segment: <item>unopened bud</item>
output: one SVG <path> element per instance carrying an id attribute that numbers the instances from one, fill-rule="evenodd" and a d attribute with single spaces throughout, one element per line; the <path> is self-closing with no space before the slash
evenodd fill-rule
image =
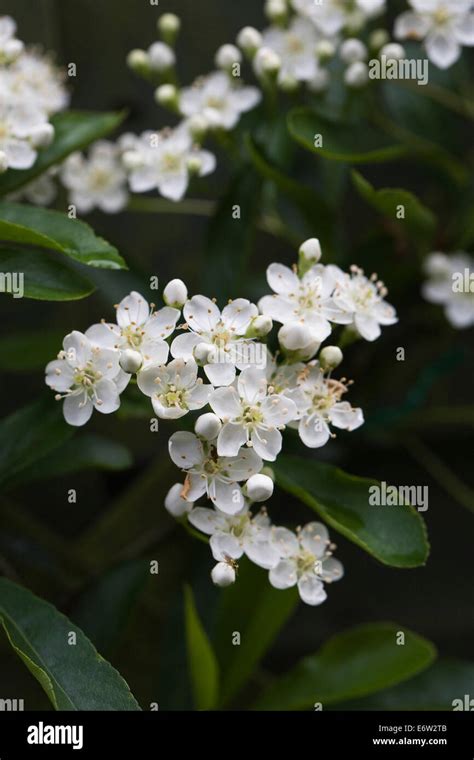
<path id="1" fill-rule="evenodd" d="M 392 42 L 383 46 L 379 52 L 379 56 L 381 57 L 385 56 L 389 60 L 397 60 L 405 58 L 405 49 L 401 44 Z"/>
<path id="2" fill-rule="evenodd" d="M 369 45 L 372 50 L 377 51 L 385 45 L 389 43 L 390 39 L 389 32 L 382 28 L 374 30 L 369 37 Z"/>
<path id="3" fill-rule="evenodd" d="M 263 315 L 259 315 L 253 319 L 246 333 L 246 337 L 251 338 L 259 338 L 264 337 L 270 333 L 273 327 L 273 323 L 272 319 L 268 316 Z"/>
<path id="4" fill-rule="evenodd" d="M 364 43 L 357 38 L 349 38 L 343 41 L 339 49 L 339 54 L 342 61 L 347 64 L 351 64 L 357 61 L 362 61 L 367 59 L 367 49 Z"/>
<path id="5" fill-rule="evenodd" d="M 212 347 L 209 343 L 201 342 L 195 346 L 193 351 L 193 355 L 197 363 L 203 365 L 208 363 L 209 357 L 210 352 Z"/>
<path id="6" fill-rule="evenodd" d="M 3 49 L 3 53 L 5 58 L 8 63 L 12 63 L 20 56 L 24 49 L 24 45 L 23 42 L 17 39 L 10 39 L 4 44 Z"/>
<path id="7" fill-rule="evenodd" d="M 286 18 L 288 9 L 287 5 L 286 0 L 266 0 L 264 10 L 265 14 L 269 20 L 275 23 L 283 22 Z"/>
<path id="8" fill-rule="evenodd" d="M 154 96 L 157 103 L 167 108 L 174 110 L 178 110 L 178 93 L 177 89 L 174 85 L 170 84 L 163 84 L 156 89 Z"/>
<path id="9" fill-rule="evenodd" d="M 364 86 L 367 84 L 369 77 L 369 70 L 367 64 L 361 61 L 358 61 L 351 64 L 346 70 L 344 74 L 344 82 L 348 87 L 356 89 Z"/>
<path id="10" fill-rule="evenodd" d="M 165 287 L 163 293 L 163 301 L 169 306 L 180 309 L 188 299 L 188 291 L 184 282 L 179 279 L 172 279 Z"/>
<path id="11" fill-rule="evenodd" d="M 331 59 L 335 55 L 336 49 L 335 45 L 331 41 L 323 39 L 316 43 L 315 50 L 316 55 L 320 62 L 325 62 Z"/>
<path id="12" fill-rule="evenodd" d="M 252 58 L 255 54 L 262 44 L 262 35 L 258 30 L 250 26 L 246 26 L 237 34 L 237 43 L 244 52 L 247 55 Z"/>
<path id="13" fill-rule="evenodd" d="M 239 49 L 234 44 L 223 44 L 217 51 L 215 57 L 215 63 L 217 67 L 226 71 L 231 71 L 234 65 L 234 64 L 242 62 L 242 55 Z"/>
<path id="14" fill-rule="evenodd" d="M 123 371 L 127 373 L 133 374 L 139 371 L 142 365 L 143 361 L 142 356 L 139 352 L 132 349 L 127 349 L 122 351 L 120 355 L 119 364 Z"/>
<path id="15" fill-rule="evenodd" d="M 319 362 L 321 367 L 324 371 L 328 371 L 334 369 L 339 366 L 343 359 L 343 354 L 340 348 L 336 346 L 327 346 L 322 349 L 319 355 Z"/>
<path id="16" fill-rule="evenodd" d="M 268 500 L 272 496 L 274 488 L 273 480 L 268 475 L 262 474 L 255 474 L 248 479 L 245 488 L 248 498 L 253 502 L 263 502 Z"/>
<path id="17" fill-rule="evenodd" d="M 193 139 L 196 143 L 200 144 L 203 140 L 209 128 L 209 123 L 205 117 L 200 114 L 196 114 L 187 119 L 187 128 Z"/>
<path id="18" fill-rule="evenodd" d="M 160 73 L 169 70 L 175 65 L 176 59 L 174 51 L 170 46 L 163 42 L 154 42 L 148 50 L 148 55 L 151 68 L 155 71 Z"/>
<path id="19" fill-rule="evenodd" d="M 320 261 L 322 254 L 320 243 L 317 238 L 310 238 L 303 242 L 299 250 L 299 255 L 300 259 L 304 259 L 305 263 L 310 263 L 311 266 L 318 263 Z"/>
<path id="20" fill-rule="evenodd" d="M 158 20 L 157 27 L 163 41 L 169 45 L 173 46 L 181 28 L 181 22 L 178 16 L 172 13 L 164 13 Z"/>
<path id="21" fill-rule="evenodd" d="M 208 441 L 215 440 L 219 434 L 222 424 L 219 418 L 214 413 L 210 412 L 202 415 L 197 419 L 194 428 L 196 435 Z"/>
<path id="22" fill-rule="evenodd" d="M 143 50 L 139 49 L 130 50 L 126 60 L 128 67 L 140 76 L 147 76 L 150 71 L 150 62 L 148 54 Z"/>
<path id="23" fill-rule="evenodd" d="M 274 52 L 271 48 L 265 47 L 261 47 L 256 54 L 253 63 L 256 76 L 273 77 L 277 75 L 281 66 L 281 60 L 277 53 Z"/>
<path id="24" fill-rule="evenodd" d="M 214 584 L 220 587 L 226 587 L 233 584 L 236 579 L 236 573 L 234 568 L 229 564 L 225 562 L 218 562 L 211 572 L 211 578 Z"/>
<path id="25" fill-rule="evenodd" d="M 48 123 L 44 123 L 34 128 L 30 133 L 30 139 L 33 147 L 39 149 L 48 147 L 51 143 L 54 138 L 55 131 L 53 126 Z"/>

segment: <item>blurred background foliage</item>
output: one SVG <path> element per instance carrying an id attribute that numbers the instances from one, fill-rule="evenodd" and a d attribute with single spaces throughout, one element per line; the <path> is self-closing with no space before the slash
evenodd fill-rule
<path id="1" fill-rule="evenodd" d="M 246 161 L 236 169 L 220 153 L 219 170 L 187 194 L 221 202 L 221 214 L 213 221 L 195 214 L 125 212 L 113 217 L 95 213 L 86 218 L 98 233 L 117 246 L 131 268 L 126 272 L 92 272 L 98 290 L 86 300 L 59 304 L 1 297 L 0 374 L 2 417 L 45 395 L 33 412 L 46 420 L 54 399 L 43 390 L 43 366 L 57 351 L 63 335 L 112 315 L 112 305 L 133 287 L 148 293 L 149 276 L 157 275 L 162 285 L 174 276 L 184 279 L 191 293 L 258 298 L 265 290 L 265 268 L 271 261 L 293 262 L 297 243 L 313 233 L 326 241 L 326 256 L 346 267 L 355 262 L 385 280 L 401 320 L 374 344 L 354 343 L 345 353 L 344 374 L 356 380 L 350 399 L 364 409 L 367 425 L 353 434 L 344 434 L 311 455 L 354 473 L 400 485 L 429 485 L 429 510 L 425 513 L 432 553 L 425 568 L 401 570 L 383 566 L 340 536 L 335 537 L 347 576 L 332 589 L 322 608 L 297 607 L 256 674 L 261 684 L 271 683 L 271 673 L 284 672 L 333 634 L 360 623 L 393 619 L 433 641 L 443 656 L 474 659 L 474 614 L 471 559 L 474 518 L 472 467 L 474 412 L 472 331 L 453 331 L 439 308 L 421 302 L 421 260 L 430 251 L 473 246 L 472 119 L 421 94 L 391 83 L 379 88 L 378 96 L 397 136 L 407 127 L 425 141 L 442 147 L 429 162 L 411 153 L 394 161 L 354 167 L 376 188 L 403 188 L 414 193 L 435 216 L 415 208 L 423 217 L 415 229 L 397 224 L 367 203 L 370 190 L 346 163 L 314 157 L 290 139 L 282 112 L 246 143 Z M 150 410 L 131 398 L 114 417 L 95 415 L 89 426 L 26 474 L 13 479 L 0 507 L 0 572 L 52 602 L 84 630 L 100 651 L 123 675 L 143 708 L 156 701 L 162 709 L 191 707 L 191 687 L 186 667 L 183 583 L 191 581 L 203 625 L 212 628 L 218 594 L 208 581 L 211 564 L 208 548 L 192 538 L 165 513 L 162 499 L 178 475 L 168 458 L 167 441 L 172 429 L 162 422 L 160 434 L 149 432 Z M 182 17 L 183 27 L 178 46 L 178 69 L 184 83 L 211 69 L 214 51 L 245 25 L 264 26 L 262 4 L 249 0 L 160 0 L 159 9 L 142 0 L 0 0 L 0 12 L 15 16 L 21 38 L 57 52 L 58 62 L 77 64 L 77 77 L 71 82 L 74 108 L 129 111 L 124 128 L 135 132 L 167 126 L 171 118 L 153 102 L 152 89 L 126 69 L 125 57 L 130 48 L 147 46 L 154 40 L 157 12 L 173 11 Z M 0 640 L 1 696 L 24 697 L 27 710 L 49 706 L 39 686 L 15 658 L 2 636 Z M 363 150 L 366 104 L 357 92 L 348 101 L 345 129 L 334 137 L 341 151 Z M 295 525 L 312 518 L 310 509 L 279 490 L 270 504 L 274 521 Z M 465 51 L 461 62 L 439 77 L 441 86 L 462 91 L 468 79 L 470 53 Z M 304 114 L 295 115 L 291 126 L 304 144 Z M 367 705 L 376 708 L 398 701 L 389 692 Z M 229 207 L 242 204 L 242 221 L 230 220 Z M 159 561 L 159 575 L 149 575 L 149 560 Z M 262 219 L 262 209 L 271 209 L 273 225 Z M 283 239 L 274 218 L 284 222 L 288 232 Z M 68 490 L 77 489 L 77 504 L 68 503 Z M 245 612 L 235 609 L 235 631 Z M 405 361 L 397 361 L 397 348 L 405 348 Z M 403 4 L 388 2 L 392 13 Z"/>

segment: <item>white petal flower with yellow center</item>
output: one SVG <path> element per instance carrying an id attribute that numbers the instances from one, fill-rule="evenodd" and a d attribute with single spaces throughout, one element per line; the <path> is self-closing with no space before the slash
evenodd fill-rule
<path id="1" fill-rule="evenodd" d="M 266 48 L 272 50 L 280 57 L 281 61 L 278 77 L 279 81 L 285 80 L 286 77 L 290 77 L 297 81 L 311 81 L 317 76 L 318 66 L 316 54 L 316 43 L 320 38 L 314 27 L 303 18 L 295 17 L 287 29 L 276 26 L 266 29 L 262 34 L 262 45 Z"/>
<path id="2" fill-rule="evenodd" d="M 261 101 L 261 93 L 256 87 L 237 85 L 227 73 L 219 71 L 210 74 L 197 80 L 191 87 L 183 88 L 180 93 L 179 105 L 182 116 L 191 117 L 198 114 L 203 117 L 210 127 L 231 130 L 236 126 L 242 114 L 254 108 Z"/>
<path id="3" fill-rule="evenodd" d="M 398 322 L 397 316 L 394 307 L 387 303 L 384 299 L 388 292 L 383 283 L 377 280 L 377 276 L 373 275 L 369 280 L 360 268 L 353 266 L 350 274 L 345 273 L 336 267 L 332 267 L 335 281 L 335 288 L 333 298 L 335 305 L 346 315 L 351 317 L 345 323 L 352 324 L 363 338 L 369 341 L 375 341 L 381 334 L 381 326 L 393 325 Z"/>
<path id="4" fill-rule="evenodd" d="M 157 311 L 153 310 L 143 296 L 136 291 L 132 291 L 116 306 L 116 314 L 117 324 L 102 322 L 94 325 L 87 330 L 86 335 L 95 344 L 118 351 L 119 355 L 125 352 L 132 352 L 136 355 L 137 363 L 135 371 L 150 364 L 162 365 L 166 363 L 169 353 L 169 347 L 166 340 L 174 331 L 180 314 L 179 310 L 171 307 L 165 307 Z"/>
<path id="5" fill-rule="evenodd" d="M 361 28 L 371 18 L 380 14 L 385 9 L 385 0 L 323 0 L 323 2 L 315 2 L 315 0 L 291 0 L 294 9 L 303 16 L 311 19 L 318 31 L 329 37 L 339 34 L 344 28 Z"/>
<path id="6" fill-rule="evenodd" d="M 442 69 L 448 68 L 460 58 L 462 45 L 469 46 L 474 45 L 474 16 L 472 0 L 408 0 L 413 10 L 402 13 L 395 21 L 394 35 L 398 39 L 410 39 L 423 40 L 428 57 L 433 64 Z"/>
<path id="7" fill-rule="evenodd" d="M 260 457 L 251 449 L 242 449 L 236 457 L 219 457 L 214 442 L 201 440 L 194 434 L 184 431 L 179 431 L 172 435 L 169 442 L 169 451 L 172 461 L 180 468 L 187 473 L 185 482 L 184 491 L 185 498 L 190 501 L 195 501 L 206 494 L 216 508 L 228 514 L 234 515 L 242 510 L 245 502 L 240 483 L 247 480 L 261 470 L 263 463 Z"/>
<path id="8" fill-rule="evenodd" d="M 203 295 L 196 295 L 186 302 L 183 312 L 189 331 L 176 337 L 171 346 L 172 357 L 185 359 L 194 356 L 204 365 L 204 370 L 211 383 L 216 386 L 229 385 L 235 380 L 236 368 L 241 369 L 252 363 L 252 349 L 262 345 L 245 337 L 253 320 L 258 314 L 257 307 L 246 299 L 240 298 L 231 302 L 221 311 L 213 301 Z M 255 358 L 258 359 L 259 352 L 255 350 Z M 267 355 L 262 351 L 263 361 Z"/>
<path id="9" fill-rule="evenodd" d="M 31 104 L 48 114 L 52 115 L 67 108 L 69 104 L 70 96 L 65 84 L 65 72 L 57 67 L 51 58 L 38 52 L 28 50 L 23 53 L 6 72 L 10 94 L 20 102 Z"/>
<path id="10" fill-rule="evenodd" d="M 295 404 L 289 399 L 274 393 L 272 387 L 268 385 L 264 370 L 249 368 L 243 371 L 236 380 L 236 386 L 217 388 L 209 399 L 210 406 L 223 423 L 217 439 L 217 451 L 220 456 L 236 456 L 243 445 L 250 446 L 263 460 L 274 461 L 282 447 L 282 436 L 280 430 L 296 417 L 297 411 Z"/>
<path id="11" fill-rule="evenodd" d="M 168 419 L 177 419 L 182 417 L 192 410 L 200 409 L 208 403 L 209 397 L 214 388 L 210 385 L 203 383 L 202 379 L 198 377 L 198 367 L 193 358 L 187 360 L 181 359 L 174 359 L 167 365 L 152 365 L 140 371 L 137 376 L 137 383 L 140 390 L 152 400 L 153 409 L 159 418 Z"/>
<path id="12" fill-rule="evenodd" d="M 346 324 L 351 322 L 350 317 L 341 309 L 337 307 L 332 298 L 335 285 L 334 267 L 317 264 L 310 268 L 301 279 L 295 271 L 283 265 L 275 263 L 270 265 L 267 270 L 267 280 L 275 295 L 264 296 L 258 303 L 260 311 L 274 320 L 285 325 L 297 323 L 308 328 L 313 339 L 320 342 L 329 336 L 332 329 L 330 323 Z"/>
<path id="13" fill-rule="evenodd" d="M 44 146 L 51 140 L 55 130 L 48 124 L 46 113 L 34 105 L 7 98 L 0 105 L 0 151 L 3 167 L 23 170 L 31 167 L 37 159 L 37 149 Z"/>
<path id="14" fill-rule="evenodd" d="M 313 522 L 306 525 L 302 530 L 298 530 L 296 534 L 285 528 L 273 527 L 270 532 L 270 544 L 280 553 L 280 560 L 277 565 L 270 569 L 269 578 L 271 585 L 278 589 L 285 589 L 297 585 L 300 597 L 304 603 L 314 606 L 321 604 L 327 597 L 324 585 L 341 579 L 343 575 L 343 567 L 341 563 L 332 557 L 333 546 L 330 542 L 327 530 L 323 523 Z"/>
<path id="15" fill-rule="evenodd" d="M 295 388 L 285 393 L 296 405 L 298 412 L 298 422 L 293 423 L 291 427 L 297 427 L 302 443 L 311 448 L 317 448 L 325 445 L 331 436 L 330 424 L 340 429 L 352 431 L 362 425 L 364 421 L 362 410 L 358 408 L 354 408 L 347 402 L 341 401 L 342 396 L 347 392 L 348 388 L 344 383 L 324 376 L 318 362 L 312 362 L 301 371 Z"/>
<path id="16" fill-rule="evenodd" d="M 64 399 L 63 411 L 66 421 L 70 424 L 76 426 L 84 425 L 92 415 L 93 409 L 106 414 L 116 411 L 120 405 L 119 396 L 126 386 L 130 377 L 120 369 L 117 351 L 97 346 L 82 333 L 75 331 L 65 337 L 62 350 L 57 359 L 50 362 L 46 368 L 46 384 L 55 391 L 57 400 Z"/>
<path id="17" fill-rule="evenodd" d="M 214 510 L 195 506 L 188 514 L 188 520 L 197 529 L 210 536 L 210 546 L 214 559 L 219 562 L 224 562 L 229 559 L 238 560 L 245 554 L 253 562 L 262 568 L 269 569 L 275 566 L 280 558 L 279 551 L 269 542 L 271 524 L 264 508 L 254 516 L 245 505 L 242 510 L 233 516 L 229 516 Z"/>
<path id="18" fill-rule="evenodd" d="M 98 141 L 92 146 L 87 157 L 80 153 L 74 153 L 66 159 L 61 171 L 61 179 L 64 185 L 68 189 L 70 202 L 75 205 L 79 213 L 90 213 L 95 207 L 107 213 L 117 213 L 125 207 L 128 201 L 128 194 L 126 186 L 127 175 L 121 163 L 119 150 L 114 143 L 107 141 Z"/>
<path id="19" fill-rule="evenodd" d="M 208 151 L 200 149 L 193 144 L 193 140 L 186 124 L 173 130 L 169 129 L 156 133 L 149 130 L 133 140 L 129 135 L 127 149 L 123 155 L 124 164 L 129 168 L 129 182 L 132 192 L 141 193 L 157 189 L 162 196 L 176 202 L 181 200 L 185 194 L 189 183 L 190 174 L 194 173 L 200 177 L 206 176 L 215 170 L 216 163 L 215 156 Z"/>

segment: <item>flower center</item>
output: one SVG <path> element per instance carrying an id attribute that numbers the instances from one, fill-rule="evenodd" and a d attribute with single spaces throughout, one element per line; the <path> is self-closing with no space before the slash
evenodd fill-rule
<path id="1" fill-rule="evenodd" d="M 439 7 L 434 13 L 434 20 L 437 25 L 442 25 L 449 21 L 450 17 L 450 13 L 448 7 Z"/>
<path id="2" fill-rule="evenodd" d="M 259 404 L 255 406 L 246 406 L 243 411 L 241 418 L 241 422 L 245 425 L 250 427 L 261 424 L 264 419 L 264 417 L 260 409 Z"/>
<path id="3" fill-rule="evenodd" d="M 90 184 L 92 188 L 98 191 L 104 190 L 108 186 L 110 178 L 110 174 L 104 169 L 94 169 L 91 173 L 90 180 Z"/>
<path id="4" fill-rule="evenodd" d="M 287 38 L 287 49 L 290 54 L 296 54 L 304 51 L 304 45 L 302 40 L 295 35 L 290 33 Z"/>
<path id="5" fill-rule="evenodd" d="M 180 170 L 181 161 L 181 157 L 174 153 L 165 153 L 162 157 L 162 166 L 164 171 L 169 172 L 174 172 Z"/>
<path id="6" fill-rule="evenodd" d="M 302 550 L 296 559 L 297 572 L 298 576 L 300 576 L 310 571 L 316 571 L 316 566 L 317 560 L 315 556 L 311 553 L 305 550 Z"/>
<path id="7" fill-rule="evenodd" d="M 170 407 L 176 406 L 174 407 L 186 408 L 186 404 L 185 399 L 186 392 L 183 390 L 177 389 L 174 385 L 170 385 L 168 392 L 160 395 L 159 398 L 163 405 Z"/>
<path id="8" fill-rule="evenodd" d="M 131 348 L 134 349 L 138 348 L 141 346 L 145 332 L 138 326 L 134 325 L 130 325 L 122 329 L 122 337 Z"/>
<path id="9" fill-rule="evenodd" d="M 94 369 L 91 363 L 88 362 L 85 368 L 81 370 L 76 370 L 74 374 L 74 384 L 77 386 L 81 386 L 87 391 L 91 390 L 94 384 L 99 381 L 102 377 L 102 373 Z"/>

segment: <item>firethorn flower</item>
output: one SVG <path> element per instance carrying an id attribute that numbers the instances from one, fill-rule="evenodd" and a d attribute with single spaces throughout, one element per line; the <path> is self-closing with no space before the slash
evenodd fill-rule
<path id="1" fill-rule="evenodd" d="M 300 597 L 304 603 L 314 606 L 321 604 L 328 597 L 323 585 L 340 579 L 343 575 L 343 567 L 341 563 L 332 557 L 333 546 L 330 542 L 327 530 L 323 524 L 316 522 L 311 522 L 295 534 L 285 528 L 273 527 L 270 533 L 270 544 L 277 549 L 280 555 L 280 560 L 277 565 L 270 569 L 269 578 L 271 585 L 279 589 L 289 588 L 297 585 Z"/>
<path id="2" fill-rule="evenodd" d="M 337 0 L 325 0 L 321 3 L 316 3 L 312 0 L 291 0 L 293 8 L 303 16 L 308 17 L 322 34 L 331 37 L 338 34 L 346 27 L 355 28 L 361 28 L 372 17 L 377 15 L 383 11 L 385 6 L 385 0 Z"/>
<path id="3" fill-rule="evenodd" d="M 180 314 L 179 310 L 169 307 L 165 307 L 157 311 L 153 311 L 153 305 L 149 305 L 145 298 L 135 291 L 133 291 L 116 306 L 117 324 L 108 323 L 104 321 L 89 328 L 86 332 L 87 337 L 99 346 L 115 350 L 119 352 L 132 351 L 136 353 L 139 366 L 145 366 L 152 363 L 160 365 L 165 364 L 168 358 L 169 348 L 166 340 L 173 332 Z"/>
<path id="4" fill-rule="evenodd" d="M 369 341 L 375 341 L 381 334 L 381 326 L 392 325 L 398 321 L 395 309 L 389 304 L 384 299 L 388 292 L 383 283 L 377 280 L 377 276 L 373 274 L 369 280 L 360 267 L 352 266 L 350 274 L 344 273 L 336 267 L 332 267 L 336 281 L 333 299 L 335 304 L 345 315 L 351 318 L 345 322 L 352 324 L 363 338 Z"/>
<path id="5" fill-rule="evenodd" d="M 241 449 L 236 457 L 219 457 L 214 443 L 201 440 L 194 434 L 184 431 L 179 431 L 172 435 L 169 442 L 169 451 L 172 461 L 180 468 L 187 473 L 184 490 L 185 499 L 195 501 L 206 493 L 216 508 L 228 514 L 233 515 L 241 511 L 244 506 L 244 497 L 239 483 L 248 479 L 262 469 L 262 459 L 251 449 Z"/>
<path id="6" fill-rule="evenodd" d="M 80 153 L 74 153 L 66 159 L 61 171 L 61 178 L 64 185 L 69 191 L 70 202 L 75 205 L 79 213 L 88 213 L 96 207 L 107 213 L 117 213 L 125 207 L 128 201 L 128 193 L 126 187 L 127 175 L 121 163 L 119 151 L 116 145 L 107 141 L 98 141 L 92 147 L 87 158 Z"/>
<path id="7" fill-rule="evenodd" d="M 251 367 L 241 372 L 236 382 L 236 386 L 218 388 L 211 396 L 209 402 L 212 409 L 222 419 L 223 425 L 217 439 L 217 451 L 220 456 L 235 456 L 243 445 L 251 446 L 262 459 L 274 462 L 282 446 L 282 436 L 280 431 L 290 421 L 295 418 L 297 412 L 295 404 L 289 399 L 274 393 L 272 387 L 268 386 L 265 371 Z"/>
<path id="8" fill-rule="evenodd" d="M 168 419 L 177 419 L 185 415 L 188 411 L 200 409 L 208 403 L 209 397 L 213 389 L 211 385 L 203 383 L 202 379 L 198 377 L 198 367 L 193 358 L 186 360 L 182 359 L 175 359 L 165 366 L 152 365 L 140 371 L 137 376 L 137 383 L 140 390 L 147 396 L 151 397 L 153 408 L 159 418 Z"/>
<path id="9" fill-rule="evenodd" d="M 27 50 L 20 55 L 13 64 L 1 78 L 9 88 L 11 96 L 16 98 L 18 102 L 23 102 L 31 104 L 43 111 L 50 116 L 69 107 L 70 95 L 65 85 L 65 73 L 55 65 L 50 58 L 35 51 Z"/>
<path id="10" fill-rule="evenodd" d="M 262 46 L 272 50 L 279 56 L 281 63 L 277 80 L 281 81 L 286 77 L 291 77 L 298 82 L 314 80 L 318 67 L 315 49 L 319 37 L 314 27 L 301 17 L 296 16 L 287 29 L 277 26 L 269 28 L 262 33 Z"/>
<path id="11" fill-rule="evenodd" d="M 52 127 L 47 122 L 47 118 L 44 112 L 33 105 L 26 103 L 12 101 L 7 99 L 0 104 L 0 152 L 4 157 L 3 161 L 5 168 L 24 169 L 30 168 L 37 159 L 37 147 L 42 147 L 40 143 L 44 142 L 42 134 L 45 127 L 52 131 Z"/>
<path id="12" fill-rule="evenodd" d="M 450 256 L 437 252 L 430 254 L 425 263 L 425 271 L 429 278 L 424 284 L 422 290 L 423 297 L 429 302 L 443 305 L 446 317 L 452 326 L 457 329 L 462 329 L 474 325 L 474 288 L 471 283 L 474 278 L 474 258 L 463 252 L 459 252 Z M 464 284 L 466 272 L 468 277 L 467 288 Z M 454 281 L 461 280 L 462 286 L 458 287 Z"/>
<path id="13" fill-rule="evenodd" d="M 75 331 L 65 337 L 62 350 L 57 359 L 50 362 L 46 368 L 46 384 L 57 392 L 56 400 L 64 399 L 63 411 L 66 422 L 77 427 L 83 425 L 90 419 L 94 408 L 99 412 L 107 414 L 116 411 L 120 405 L 119 395 L 127 385 L 129 378 L 120 368 L 116 351 L 96 346 L 82 333 Z"/>
<path id="14" fill-rule="evenodd" d="M 196 81 L 192 87 L 182 88 L 180 95 L 180 110 L 183 116 L 188 117 L 200 114 L 212 128 L 221 128 L 229 131 L 235 127 L 240 118 L 241 114 L 252 109 L 260 102 L 261 94 L 257 88 L 249 86 L 237 86 L 225 72 L 217 71 Z"/>
<path id="15" fill-rule="evenodd" d="M 6 16 L 0 16 L 0 64 L 10 63 L 16 59 L 23 51 L 23 43 L 19 40 L 15 38 L 16 28 L 16 24 L 12 17 Z"/>

